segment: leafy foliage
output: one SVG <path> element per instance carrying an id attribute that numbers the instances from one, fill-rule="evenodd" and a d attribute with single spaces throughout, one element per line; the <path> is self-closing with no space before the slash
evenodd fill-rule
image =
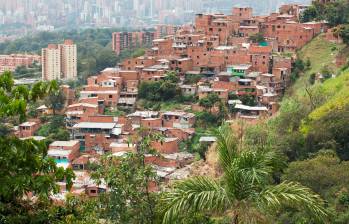
<path id="1" fill-rule="evenodd" d="M 107 220 L 118 223 L 153 223 L 156 218 L 155 207 L 157 203 L 157 197 L 151 191 L 150 187 L 158 182 L 152 167 L 145 163 L 145 154 L 154 153 L 150 143 L 155 140 L 161 141 L 161 137 L 157 134 L 153 133 L 146 129 L 142 129 L 129 141 L 137 144 L 137 151 L 134 153 L 129 153 L 123 157 L 115 157 L 108 155 L 102 158 L 101 163 L 96 165 L 95 172 L 92 173 L 92 177 L 98 185 L 105 183 L 108 188 L 108 192 L 105 192 L 99 199 L 98 203 L 103 208 L 100 212 L 100 216 Z"/>
<path id="2" fill-rule="evenodd" d="M 333 151 L 321 151 L 314 157 L 310 159 L 302 161 L 292 162 L 283 176 L 283 178 L 299 182 L 311 188 L 316 192 L 320 194 L 331 204 L 332 208 L 336 214 L 332 223 L 347 223 L 348 219 L 347 218 L 348 206 L 347 202 L 348 192 L 348 173 L 342 171 L 348 169 L 349 163 L 347 162 L 341 162 L 340 160 Z M 287 221 L 290 221 L 301 214 L 294 211 L 292 216 L 289 216 Z"/>
<path id="3" fill-rule="evenodd" d="M 251 41 L 254 43 L 260 43 L 265 42 L 265 39 L 263 33 L 257 33 L 255 34 L 250 36 L 249 39 Z"/>
<path id="4" fill-rule="evenodd" d="M 47 148 L 44 142 L 39 142 L 31 139 L 27 140 L 21 140 L 15 137 L 8 135 L 0 135 L 0 152 L 2 156 L 0 158 L 0 168 L 1 172 L 0 179 L 0 223 L 29 223 L 33 221 L 40 223 L 37 219 L 43 219 L 41 223 L 44 223 L 47 217 L 43 214 L 48 205 L 47 200 L 50 195 L 58 191 L 58 186 L 54 183 L 59 180 L 66 179 L 67 189 L 71 188 L 74 175 L 71 169 L 66 170 L 56 167 L 55 162 L 51 159 L 47 158 Z M 25 86 L 14 86 L 11 72 L 5 72 L 0 77 L 0 113 L 1 117 L 11 118 L 15 119 L 18 117 L 21 122 L 25 119 L 27 103 L 32 102 L 38 99 L 43 99 L 46 94 L 55 91 L 55 83 L 50 83 L 38 82 L 30 89 Z M 25 199 L 25 195 L 32 193 L 39 198 L 37 202 L 33 202 Z M 35 207 L 40 204 L 39 208 Z"/>
<path id="5" fill-rule="evenodd" d="M 47 137 L 45 142 L 60 141 L 66 141 L 70 139 L 70 135 L 68 131 L 64 129 L 65 125 L 64 120 L 64 116 L 60 115 L 55 115 L 50 117 L 44 118 L 47 119 L 47 123 L 42 125 L 37 132 L 37 135 Z"/>
<path id="6" fill-rule="evenodd" d="M 178 95 L 180 94 L 180 90 L 178 88 L 177 83 L 179 79 L 178 78 L 176 74 L 176 73 L 171 72 L 167 74 L 163 80 L 157 81 L 144 81 L 140 84 L 139 89 L 139 98 L 148 100 L 149 101 L 165 101 L 170 100 L 174 98 Z"/>
<path id="7" fill-rule="evenodd" d="M 244 223 L 267 222 L 269 214 L 277 211 L 284 206 L 290 206 L 307 210 L 311 215 L 308 220 L 312 219 L 320 223 L 325 222 L 329 215 L 328 211 L 324 207 L 322 199 L 308 188 L 293 182 L 282 182 L 281 184 L 275 185 L 271 182 L 271 178 L 274 172 L 280 168 L 278 162 L 278 155 L 274 152 L 266 149 L 258 150 L 249 149 L 248 145 L 239 145 L 235 136 L 232 132 L 230 126 L 223 126 L 217 130 L 217 151 L 220 165 L 224 173 L 220 180 L 212 180 L 207 177 L 198 177 L 182 181 L 174 186 L 174 190 L 164 195 L 162 200 L 166 205 L 164 208 L 165 213 L 163 223 L 173 223 L 182 217 L 184 214 L 196 211 L 212 214 L 222 213 L 228 211 L 231 217 L 232 223 Z"/>
<path id="8" fill-rule="evenodd" d="M 55 91 L 47 96 L 45 100 L 45 105 L 49 106 L 47 107 L 51 109 L 52 109 L 54 116 L 58 110 L 59 111 L 63 109 L 65 105 L 66 98 L 62 90 L 60 88 L 59 90 Z"/>
<path id="9" fill-rule="evenodd" d="M 212 107 L 214 107 L 218 102 L 222 102 L 221 101 L 218 95 L 214 93 L 211 93 L 209 94 L 205 97 L 199 100 L 199 105 L 203 107 L 207 110 L 211 111 Z"/>
<path id="10" fill-rule="evenodd" d="M 343 0 L 338 0 L 340 1 L 333 1 L 323 4 L 317 1 L 314 1 L 311 7 L 307 8 L 302 14 L 301 17 L 301 21 L 304 22 L 308 22 L 314 20 L 324 20 L 328 21 L 331 26 L 335 26 L 340 24 L 344 24 L 349 22 L 349 4 L 347 1 Z"/>

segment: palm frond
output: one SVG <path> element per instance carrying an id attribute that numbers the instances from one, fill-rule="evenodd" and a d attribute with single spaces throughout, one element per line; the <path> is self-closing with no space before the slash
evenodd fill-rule
<path id="1" fill-rule="evenodd" d="M 214 131 L 214 133 L 217 139 L 217 147 L 216 147 L 220 164 L 225 172 L 230 166 L 234 158 L 236 158 L 238 153 L 238 141 L 231 128 L 229 125 L 226 124 L 221 126 L 221 127 Z"/>
<path id="2" fill-rule="evenodd" d="M 330 215 L 328 211 L 324 206 L 324 202 L 319 195 L 315 193 L 310 189 L 299 184 L 294 182 L 284 182 L 278 185 L 271 186 L 262 191 L 259 195 L 257 200 L 257 204 L 260 208 L 265 209 L 270 209 L 275 211 L 279 209 L 284 206 L 288 206 L 297 209 L 302 209 L 306 210 L 317 223 L 324 223 L 325 221 Z"/>
<path id="3" fill-rule="evenodd" d="M 273 165 L 275 164 L 273 162 L 275 158 L 275 156 L 274 152 L 270 151 L 269 152 L 265 151 L 264 152 L 252 151 L 247 150 L 247 151 L 242 152 L 241 154 L 236 161 L 238 168 L 239 166 L 239 171 L 243 173 L 251 182 L 253 184 L 261 184 L 269 182 L 269 178 L 272 174 L 274 169 Z"/>
<path id="4" fill-rule="evenodd" d="M 226 186 L 228 194 L 235 198 L 242 200 L 248 198 L 250 194 L 255 194 L 256 191 L 259 191 L 269 184 L 270 179 L 273 172 L 273 162 L 274 156 L 273 152 L 266 152 L 268 151 L 259 152 L 250 150 L 246 150 L 241 152 L 236 158 L 234 158 L 229 168 L 225 172 L 223 178 L 227 186 Z"/>
<path id="5" fill-rule="evenodd" d="M 221 187 L 219 183 L 209 178 L 205 177 L 196 177 L 181 182 L 175 185 L 175 189 L 171 192 L 166 193 L 162 199 L 165 205 L 163 210 L 165 211 L 163 220 L 163 224 L 172 223 L 181 216 L 190 212 L 194 212 L 198 211 L 205 212 L 222 212 L 228 207 L 230 203 L 224 188 Z"/>

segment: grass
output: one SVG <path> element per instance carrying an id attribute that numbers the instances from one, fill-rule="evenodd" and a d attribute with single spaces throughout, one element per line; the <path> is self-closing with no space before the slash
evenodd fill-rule
<path id="1" fill-rule="evenodd" d="M 346 70 L 339 76 L 333 79 L 326 80 L 322 86 L 324 93 L 325 94 L 329 96 L 329 98 L 326 103 L 325 103 L 321 106 L 315 109 L 309 116 L 312 120 L 314 120 L 319 119 L 324 116 L 332 110 L 345 108 L 344 107 L 349 104 L 349 70 Z"/>
<path id="2" fill-rule="evenodd" d="M 345 48 L 345 44 L 338 44 L 330 42 L 324 39 L 322 35 L 315 38 L 300 50 L 298 53 L 299 58 L 305 61 L 310 60 L 311 64 L 311 68 L 304 73 L 295 83 L 288 92 L 288 95 L 297 95 L 301 97 L 305 95 L 305 89 L 309 84 L 309 78 L 311 74 L 320 72 L 323 67 L 327 66 L 331 69 L 336 73 L 340 70 L 336 67 L 335 60 L 337 55 Z"/>
<path id="3" fill-rule="evenodd" d="M 179 110 L 183 110 L 187 111 L 191 109 L 191 106 L 186 104 L 180 103 L 174 100 L 173 101 L 161 102 L 156 102 L 148 101 L 143 99 L 139 99 L 138 101 L 137 99 L 137 109 L 142 110 L 147 110 L 166 111 Z"/>
<path id="4" fill-rule="evenodd" d="M 160 105 L 160 111 L 164 111 L 179 110 L 184 110 L 188 109 L 188 106 L 190 109 L 190 105 L 187 105 L 176 102 L 168 101 L 170 102 L 162 102 Z"/>

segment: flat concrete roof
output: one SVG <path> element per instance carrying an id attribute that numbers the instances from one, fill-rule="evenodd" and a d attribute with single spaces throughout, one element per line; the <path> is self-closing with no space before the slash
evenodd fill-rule
<path id="1" fill-rule="evenodd" d="M 50 144 L 50 146 L 59 147 L 71 147 L 79 143 L 79 141 L 77 140 L 71 140 L 69 141 L 56 141 Z"/>
<path id="2" fill-rule="evenodd" d="M 100 129 L 112 129 L 118 124 L 113 122 L 108 123 L 98 122 L 81 122 L 74 125 L 73 128 L 79 128 L 79 129 L 83 128 Z"/>

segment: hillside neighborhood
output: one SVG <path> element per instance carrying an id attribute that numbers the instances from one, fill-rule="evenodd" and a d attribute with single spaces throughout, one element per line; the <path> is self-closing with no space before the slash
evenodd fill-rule
<path id="1" fill-rule="evenodd" d="M 49 145 L 48 156 L 54 159 L 59 167 L 72 168 L 76 176 L 71 192 L 75 194 L 85 193 L 92 197 L 108 190 L 105 184 L 97 184 L 89 177 L 89 164 L 97 162 L 101 156 L 108 153 L 115 157 L 122 157 L 129 152 L 138 152 L 137 142 L 130 142 L 130 138 L 138 133 L 140 129 L 145 129 L 149 132 L 156 132 L 164 137 L 160 140 L 152 140 L 151 147 L 158 153 L 145 155 L 145 161 L 153 166 L 160 180 L 159 184 L 152 184 L 152 191 L 157 191 L 170 180 L 187 178 L 190 174 L 190 165 L 195 159 L 195 155 L 186 151 L 182 146 L 196 135 L 197 120 L 196 113 L 206 111 L 217 115 L 223 107 L 229 109 L 223 119 L 230 120 L 240 119 L 251 124 L 276 114 L 279 107 L 279 101 L 291 83 L 296 56 L 295 51 L 302 47 L 320 33 L 326 33 L 326 37 L 332 41 L 341 41 L 332 34 L 325 21 L 300 23 L 299 18 L 304 6 L 300 5 L 283 5 L 278 12 L 265 16 L 253 16 L 252 8 L 233 8 L 231 15 L 215 14 L 197 14 L 194 26 L 170 27 L 164 32 L 152 35 L 152 46 L 141 56 L 124 60 L 117 67 L 107 68 L 87 79 L 87 84 L 78 91 L 66 85 L 61 86 L 65 99 L 65 104 L 57 113 L 65 116 L 66 129 L 69 133 L 70 141 L 54 141 Z M 139 107 L 139 89 L 143 82 L 159 82 L 172 75 L 176 77 L 176 88 L 182 96 L 190 97 L 188 101 L 184 101 L 181 108 L 156 111 Z M 19 138 L 32 138 L 40 140 L 45 138 L 36 134 L 43 122 L 37 118 L 32 118 L 19 125 L 15 133 Z M 46 52 L 43 56 L 43 80 L 68 79 L 56 74 L 50 63 L 52 58 Z M 121 33 L 112 36 L 114 42 L 125 47 L 133 33 Z M 198 144 L 210 145 L 216 141 L 214 137 L 201 134 Z M 53 113 L 52 109 L 43 104 L 36 109 L 39 115 L 49 115 Z M 217 100 L 210 106 L 205 106 L 204 101 L 215 95 Z M 119 116 L 107 115 L 105 111 L 128 111 Z M 65 184 L 61 182 L 61 196 L 57 195 L 57 200 L 64 199 Z M 57 49 L 54 45 L 42 52 Z M 76 77 L 76 72 L 70 72 L 70 78 Z M 6 66 L 7 61 L 3 60 L 1 65 Z M 72 45 L 72 41 L 66 41 L 65 44 Z M 28 56 L 28 60 L 33 60 L 34 56 Z M 28 62 L 17 61 L 21 65 Z M 13 55 L 9 57 L 23 57 Z"/>

